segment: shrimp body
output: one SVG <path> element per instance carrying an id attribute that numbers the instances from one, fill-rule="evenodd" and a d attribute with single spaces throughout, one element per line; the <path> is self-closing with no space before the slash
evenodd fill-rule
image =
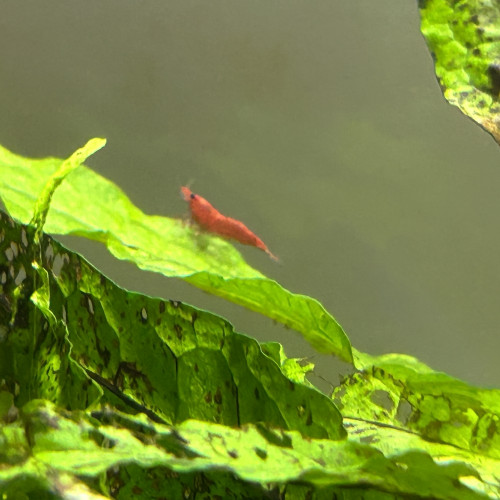
<path id="1" fill-rule="evenodd" d="M 241 222 L 233 218 L 225 216 L 215 208 L 204 198 L 194 193 L 187 187 L 181 187 L 181 191 L 185 200 L 189 202 L 192 219 L 204 230 L 227 239 L 231 239 L 245 245 L 253 246 L 262 250 L 268 254 L 272 259 L 278 261 L 278 258 L 272 253 L 261 239 L 251 231 Z"/>

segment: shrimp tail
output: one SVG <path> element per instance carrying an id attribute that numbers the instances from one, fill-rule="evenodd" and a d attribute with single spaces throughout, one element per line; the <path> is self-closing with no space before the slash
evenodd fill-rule
<path id="1" fill-rule="evenodd" d="M 274 261 L 278 263 L 281 263 L 281 260 L 274 254 L 268 249 L 267 248 L 264 250 L 267 255 Z"/>

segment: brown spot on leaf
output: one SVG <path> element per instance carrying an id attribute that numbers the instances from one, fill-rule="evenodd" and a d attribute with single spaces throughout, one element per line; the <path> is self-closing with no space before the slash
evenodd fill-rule
<path id="1" fill-rule="evenodd" d="M 308 415 L 306 421 L 306 425 L 308 426 L 312 425 L 313 420 L 312 418 L 312 414 L 310 410 L 308 413 Z"/>
<path id="2" fill-rule="evenodd" d="M 183 335 L 182 333 L 182 329 L 180 325 L 176 324 L 174 324 L 174 329 L 176 332 L 177 337 L 180 341 L 182 339 Z"/>
<path id="3" fill-rule="evenodd" d="M 222 403 L 222 395 L 219 387 L 218 387 L 216 392 L 214 396 L 214 400 L 216 404 L 221 405 Z"/>

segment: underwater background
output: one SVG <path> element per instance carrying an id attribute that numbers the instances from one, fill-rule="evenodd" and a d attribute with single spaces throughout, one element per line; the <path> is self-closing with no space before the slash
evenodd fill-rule
<path id="1" fill-rule="evenodd" d="M 107 137 L 108 146 L 88 162 L 93 169 L 116 182 L 145 213 L 181 217 L 188 213 L 178 188 L 187 183 L 224 213 L 244 221 L 283 260 L 279 266 L 254 248 L 238 247 L 251 264 L 292 291 L 318 298 L 343 326 L 355 348 L 374 354 L 397 352 L 410 354 L 438 369 L 478 385 L 497 386 L 500 379 L 499 291 L 500 285 L 499 255 L 500 169 L 498 146 L 491 137 L 444 100 L 434 74 L 432 59 L 420 33 L 417 2 L 368 1 L 307 3 L 297 0 L 266 2 L 198 1 L 84 2 L 28 1 L 3 3 L 0 21 L 0 143 L 16 153 L 34 157 L 53 156 L 66 157 L 90 137 Z M 185 301 L 226 316 L 240 332 L 250 332 L 259 339 L 282 341 L 289 356 L 306 356 L 315 352 L 298 335 L 239 307 L 203 293 L 182 282 L 143 272 L 110 256 L 102 245 L 82 239 L 61 238 L 124 288 Z M 315 356 L 319 374 L 335 383 L 342 366 L 328 357 Z"/>

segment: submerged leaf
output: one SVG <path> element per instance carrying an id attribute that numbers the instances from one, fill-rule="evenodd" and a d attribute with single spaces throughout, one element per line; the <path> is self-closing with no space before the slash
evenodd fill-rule
<path id="1" fill-rule="evenodd" d="M 478 123 L 500 143 L 500 10 L 497 2 L 486 0 L 420 0 L 421 29 L 435 61 L 435 70 L 446 99 Z"/>
<path id="2" fill-rule="evenodd" d="M 94 269 L 87 261 L 46 236 L 41 240 L 42 268 L 46 278 L 37 290 L 33 290 L 35 272 L 30 266 L 32 251 L 40 252 L 27 230 L 0 211 L 0 272 L 5 274 L 1 290 L 7 304 L 12 303 L 14 291 L 22 287 L 23 295 L 19 302 L 18 311 L 0 343 L 0 353 L 4 353 L 9 362 L 0 367 L 0 377 L 21 388 L 16 400 L 18 406 L 35 397 L 48 399 L 68 408 L 79 409 L 106 402 L 131 412 L 142 411 L 156 421 L 174 423 L 193 418 L 235 425 L 251 422 L 259 422 L 299 431 L 308 436 L 338 439 L 345 436 L 338 411 L 331 400 L 311 386 L 289 376 L 281 364 L 264 354 L 256 340 L 235 332 L 230 324 L 221 318 L 183 303 L 148 297 L 121 289 Z M 13 254 L 6 251 L 15 241 L 24 241 Z M 20 283 L 15 282 L 22 268 L 24 276 Z M 10 309 L 5 316 L 12 317 Z"/>
<path id="3" fill-rule="evenodd" d="M 226 498 L 377 498 L 390 499 L 411 496 L 445 499 L 497 498 L 500 494 L 498 471 L 500 464 L 500 391 L 477 389 L 434 370 L 408 355 L 371 356 L 354 350 L 356 367 L 361 371 L 348 377 L 334 393 L 334 399 L 342 408 L 348 435 L 335 403 L 314 388 L 305 377 L 311 366 L 286 358 L 279 343 L 262 344 L 237 332 L 222 318 L 180 302 L 148 297 L 119 288 L 79 256 L 45 235 L 36 243 L 32 227 L 22 226 L 0 211 L 0 477 L 0 493 L 73 498 L 78 495 L 100 498 L 97 489 L 118 498 L 184 497 L 207 496 Z M 210 239 L 209 248 L 227 251 L 228 261 L 219 262 L 213 254 L 196 254 L 191 233 L 175 220 L 146 217 L 114 186 L 84 168 L 76 169 L 54 194 L 55 221 L 106 242 L 119 255 L 139 255 L 142 264 L 150 257 L 149 268 L 181 275 L 210 290 L 224 289 L 222 295 L 248 293 L 247 302 L 258 310 L 274 283 L 248 267 L 225 242 Z M 285 292 L 266 302 L 271 317 L 292 314 L 304 329 L 304 318 L 315 322 L 314 341 L 328 350 L 340 337 L 324 335 L 336 325 L 332 317 L 312 307 L 310 299 Z M 97 218 L 93 227 L 74 218 L 78 211 L 66 212 L 72 196 L 55 203 L 63 191 L 92 184 L 101 195 L 109 195 L 118 208 L 104 230 Z M 24 215 L 28 189 L 15 190 L 0 186 L 14 212 Z M 137 242 L 172 246 L 165 262 L 154 247 L 138 248 Z M 14 157 L 12 172 L 36 168 L 36 163 Z M 165 237 L 156 238 L 157 222 L 169 228 Z M 95 218 L 108 204 L 97 197 L 102 206 L 90 215 Z M 57 168 L 56 160 L 41 160 L 52 167 Z M 50 227 L 53 205 L 45 227 Z"/>
<path id="4" fill-rule="evenodd" d="M 345 417 L 361 419 L 367 422 L 377 422 L 384 426 L 389 425 L 418 435 L 427 440 L 453 446 L 477 455 L 500 460 L 500 390 L 475 388 L 444 373 L 436 372 L 408 355 L 391 354 L 374 358 L 374 364 L 346 378 L 334 392 L 333 397 Z"/>
<path id="5" fill-rule="evenodd" d="M 116 258 L 133 261 L 139 268 L 160 273 L 166 276 L 181 278 L 204 290 L 263 314 L 298 331 L 319 351 L 336 355 L 348 362 L 352 362 L 351 346 L 342 328 L 319 302 L 309 297 L 292 293 L 246 264 L 234 247 L 220 238 L 204 235 L 205 246 L 200 249 L 200 242 L 192 230 L 179 220 L 160 216 L 149 216 L 140 211 L 117 186 L 85 167 L 72 171 L 54 194 L 45 229 L 49 233 L 74 234 L 102 241 Z M 61 160 L 51 158 L 40 160 L 22 158 L 0 147 L 0 196 L 12 216 L 25 223 L 31 220 L 35 202 L 47 181 L 61 165 Z"/>
<path id="6" fill-rule="evenodd" d="M 113 488 L 113 495 L 123 499 L 132 491 L 137 498 L 151 498 L 151 492 L 155 490 L 155 497 L 175 497 L 214 496 L 221 492 L 224 498 L 265 498 L 271 484 L 281 492 L 281 498 L 305 498 L 289 495 L 288 484 L 302 483 L 306 499 L 317 493 L 329 498 L 343 495 L 344 488 L 363 488 L 365 494 L 380 492 L 439 499 L 467 500 L 491 498 L 498 489 L 484 482 L 478 470 L 454 457 L 452 446 L 447 449 L 427 445 L 435 454 L 420 450 L 404 451 L 389 447 L 383 452 L 359 442 L 306 439 L 297 432 L 274 429 L 261 425 L 246 425 L 236 429 L 213 423 L 190 420 L 173 427 L 150 423 L 145 418 L 125 415 L 109 410 L 93 413 L 91 417 L 83 413 L 62 413 L 46 402 L 36 401 L 23 408 L 21 419 L 3 428 L 4 439 L 0 443 L 0 454 L 8 447 L 23 445 L 26 461 L 0 468 L 0 485 L 18 486 L 19 491 L 30 491 L 22 480 L 29 477 L 50 488 L 61 475 L 88 482 L 100 476 L 104 478 L 100 487 Z"/>
<path id="7" fill-rule="evenodd" d="M 84 162 L 87 158 L 105 145 L 106 139 L 95 138 L 88 141 L 86 145 L 76 151 L 67 159 L 63 161 L 57 171 L 54 172 L 47 181 L 40 194 L 36 202 L 32 220 L 30 224 L 36 226 L 37 241 L 39 238 L 44 226 L 54 192 L 62 182 L 70 173 Z"/>

